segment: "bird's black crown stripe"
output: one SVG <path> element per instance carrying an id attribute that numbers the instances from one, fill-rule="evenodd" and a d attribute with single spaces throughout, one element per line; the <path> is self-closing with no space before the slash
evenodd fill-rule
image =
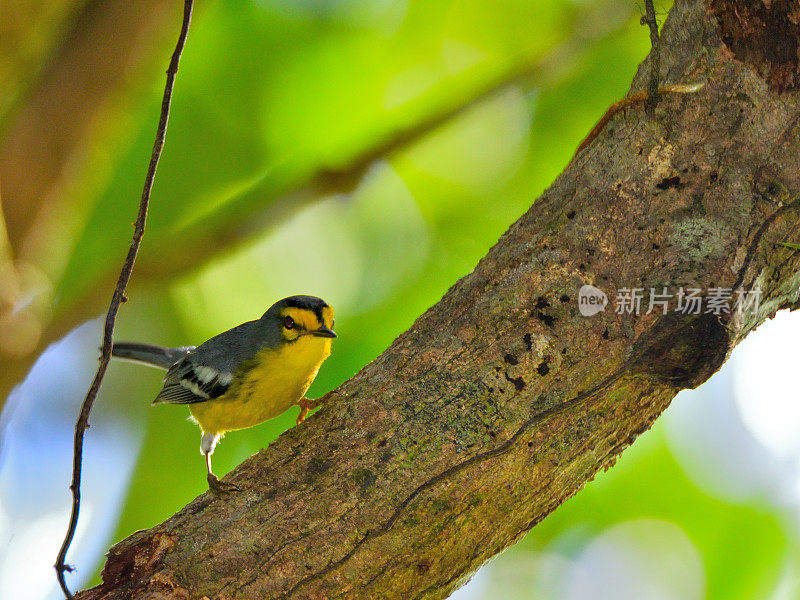
<path id="1" fill-rule="evenodd" d="M 320 323 L 324 324 L 322 309 L 329 305 L 318 297 L 299 295 L 287 298 L 284 300 L 285 306 L 312 311 L 318 319 Z"/>

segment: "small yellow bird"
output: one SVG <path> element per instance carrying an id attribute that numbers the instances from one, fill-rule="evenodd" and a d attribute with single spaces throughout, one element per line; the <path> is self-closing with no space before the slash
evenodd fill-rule
<path id="1" fill-rule="evenodd" d="M 208 485 L 214 491 L 220 493 L 239 490 L 234 484 L 221 482 L 212 472 L 211 457 L 220 438 L 225 432 L 250 427 L 277 416 L 293 405 L 300 405 L 297 423 L 302 422 L 313 405 L 304 395 L 315 378 L 322 363 L 330 355 L 332 338 L 336 338 L 333 309 L 321 299 L 313 296 L 297 295 L 275 302 L 260 319 L 247 322 L 214 337 L 197 347 L 168 348 L 140 343 L 114 343 L 113 356 L 167 369 L 163 387 L 152 403 L 188 404 L 193 418 L 202 429 L 201 452 L 206 459 Z"/>

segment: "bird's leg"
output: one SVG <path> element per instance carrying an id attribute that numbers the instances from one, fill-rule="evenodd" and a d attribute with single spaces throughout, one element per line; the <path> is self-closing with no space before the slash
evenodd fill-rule
<path id="1" fill-rule="evenodd" d="M 207 480 L 210 490 L 214 493 L 219 495 L 224 494 L 241 491 L 239 487 L 233 483 L 221 481 L 217 476 L 213 474 L 211 463 L 211 456 L 219 439 L 219 435 L 205 433 L 202 438 L 201 443 L 201 452 L 205 455 L 207 470 Z"/>
<path id="2" fill-rule="evenodd" d="M 212 471 L 211 466 L 211 453 L 206 453 L 207 473 L 207 480 L 210 490 L 217 495 L 227 494 L 241 491 L 241 488 L 234 483 L 221 481 Z"/>
<path id="3" fill-rule="evenodd" d="M 310 409 L 316 408 L 319 404 L 319 400 L 314 400 L 303 397 L 298 403 L 300 410 L 296 420 L 296 424 L 298 425 L 303 422 L 306 418 Z"/>

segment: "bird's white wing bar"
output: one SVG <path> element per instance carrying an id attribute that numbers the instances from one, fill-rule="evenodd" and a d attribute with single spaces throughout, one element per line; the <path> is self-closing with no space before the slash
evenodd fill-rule
<path id="1" fill-rule="evenodd" d="M 195 364 L 190 356 L 175 364 L 168 372 L 165 378 L 163 388 L 154 401 L 156 403 L 190 404 L 200 402 L 219 397 L 227 391 L 233 379 L 233 373 L 218 370 L 213 367 L 206 365 Z"/>
<path id="2" fill-rule="evenodd" d="M 179 385 L 187 389 L 197 396 L 202 397 L 200 398 L 208 399 L 209 395 L 202 390 L 198 384 L 191 380 L 187 379 L 183 379 L 179 381 Z"/>

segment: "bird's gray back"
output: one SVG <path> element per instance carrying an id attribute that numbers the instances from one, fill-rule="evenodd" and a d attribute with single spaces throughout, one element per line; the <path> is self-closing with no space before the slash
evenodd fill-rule
<path id="1" fill-rule="evenodd" d="M 278 341 L 270 338 L 268 324 L 261 320 L 254 320 L 242 324 L 211 338 L 199 346 L 186 357 L 193 363 L 212 367 L 220 371 L 232 373 L 244 362 L 253 358 L 258 351 L 265 346 L 276 346 Z M 275 332 L 280 335 L 279 331 Z"/>

